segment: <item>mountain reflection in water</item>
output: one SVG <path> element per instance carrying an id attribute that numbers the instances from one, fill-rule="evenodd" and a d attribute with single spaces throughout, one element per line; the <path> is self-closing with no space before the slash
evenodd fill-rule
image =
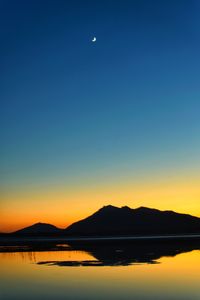
<path id="1" fill-rule="evenodd" d="M 92 242 L 73 242 L 69 243 L 68 251 L 81 251 L 90 255 L 95 259 L 83 260 L 69 260 L 60 261 L 53 260 L 43 261 L 39 261 L 36 263 L 40 265 L 44 265 L 71 266 L 126 266 L 136 264 L 152 264 L 159 263 L 158 260 L 164 256 L 168 256 L 172 257 L 178 254 L 191 251 L 200 249 L 200 242 L 195 242 L 191 244 L 186 243 L 174 242 L 156 242 L 152 243 L 146 242 L 124 242 L 98 242 L 100 243 Z"/>
<path id="2" fill-rule="evenodd" d="M 20 252 L 23 258 L 27 254 L 27 259 L 39 265 L 75 266 L 126 266 L 136 264 L 152 264 L 159 263 L 159 259 L 165 256 L 172 257 L 182 253 L 200 249 L 200 239 L 195 239 L 193 240 L 156 240 L 152 241 L 144 240 L 139 241 L 127 240 L 101 240 L 97 241 L 91 240 L 77 240 L 60 243 L 54 241 L 44 242 L 25 242 L 20 245 L 14 245 L 0 246 L 0 252 L 8 253 L 13 253 Z M 85 254 L 80 257 L 80 253 Z M 36 252 L 37 254 L 37 260 L 36 257 Z"/>
<path id="3" fill-rule="evenodd" d="M 79 300 L 101 300 L 105 299 L 118 300 L 128 300 L 132 299 L 143 300 L 153 300 L 157 299 L 168 300 L 200 300 L 200 294 L 199 290 L 200 262 L 200 243 L 197 239 L 186 241 L 181 240 L 145 241 L 65 241 L 53 241 L 47 242 L 42 240 L 29 242 L 25 241 L 21 242 L 21 245 L 12 243 L 0 246 L 0 263 L 1 267 L 0 280 L 0 298 L 7 300 L 48 300 L 53 300 L 57 299 L 62 300 L 68 299 Z"/>

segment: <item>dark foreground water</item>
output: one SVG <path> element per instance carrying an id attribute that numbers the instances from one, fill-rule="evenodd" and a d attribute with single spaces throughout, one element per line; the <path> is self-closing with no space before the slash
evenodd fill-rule
<path id="1" fill-rule="evenodd" d="M 87 300 L 108 299 L 118 299 L 123 300 L 130 299 L 143 300 L 150 299 L 154 300 L 158 299 L 165 300 L 169 299 L 174 300 L 195 300 L 200 299 L 200 249 L 199 245 L 192 245 L 189 243 L 176 242 L 178 243 L 161 242 L 147 243 L 86 243 L 82 242 L 81 244 L 66 244 L 28 245 L 0 247 L 0 270 L 0 299 L 4 300 L 47 299 L 65 299 L 74 300 L 83 299 Z"/>

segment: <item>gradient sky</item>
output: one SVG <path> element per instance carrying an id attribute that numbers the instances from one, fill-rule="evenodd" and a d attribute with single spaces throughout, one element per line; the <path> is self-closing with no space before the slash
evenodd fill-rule
<path id="1" fill-rule="evenodd" d="M 11 231 L 38 221 L 49 222 L 61 227 L 86 216 L 105 204 L 155 207 L 161 209 L 171 209 L 200 216 L 200 38 L 200 2 L 196 0 L 170 0 L 166 1 L 152 0 L 98 0 L 94 1 L 58 0 L 48 0 L 13 1 L 0 1 L 0 81 L 1 85 L 0 92 L 1 109 L 0 118 L 0 142 L 1 218 L 0 231 Z M 94 35 L 97 39 L 96 43 L 90 42 Z"/>

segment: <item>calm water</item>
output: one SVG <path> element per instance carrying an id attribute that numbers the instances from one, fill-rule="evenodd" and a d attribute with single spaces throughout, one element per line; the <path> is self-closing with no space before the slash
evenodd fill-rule
<path id="1" fill-rule="evenodd" d="M 200 299 L 200 251 L 195 247 L 176 245 L 177 246 L 157 245 L 138 245 L 96 245 L 69 247 L 66 245 L 56 245 L 56 247 L 50 247 L 48 251 L 27 251 L 31 249 L 22 248 L 17 250 L 22 252 L 14 252 L 15 248 L 10 249 L 11 252 L 0 253 L 0 299 L 4 300 L 47 299 L 67 299 L 71 300 L 76 299 L 94 300 L 99 299 L 118 299 L 122 300 L 131 299 L 152 299 L 193 300 Z"/>

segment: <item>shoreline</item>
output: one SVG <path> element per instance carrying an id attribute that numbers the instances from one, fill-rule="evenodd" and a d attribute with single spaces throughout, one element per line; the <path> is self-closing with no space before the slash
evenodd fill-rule
<path id="1" fill-rule="evenodd" d="M 200 239 L 200 234 L 169 234 L 167 235 L 154 235 L 122 236 L 90 236 L 74 237 L 58 236 L 60 237 L 50 236 L 52 237 L 46 236 L 0 236 L 0 245 L 1 245 L 13 242 L 13 243 L 22 242 L 28 242 L 32 243 L 37 242 L 68 242 L 66 241 L 73 242 L 77 242 L 92 241 L 96 242 L 101 241 L 134 241 L 167 240 L 183 240 Z"/>

